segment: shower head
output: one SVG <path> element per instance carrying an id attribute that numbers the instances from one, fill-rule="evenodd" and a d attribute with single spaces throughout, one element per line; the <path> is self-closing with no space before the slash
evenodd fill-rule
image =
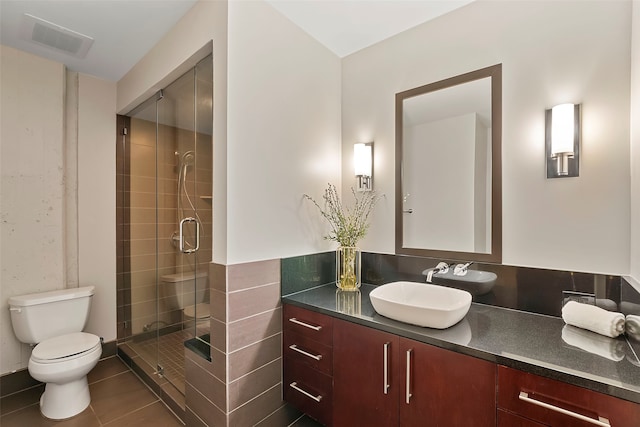
<path id="1" fill-rule="evenodd" d="M 182 155 L 181 160 L 181 164 L 184 166 L 192 166 L 195 162 L 195 153 L 192 151 L 187 151 Z"/>

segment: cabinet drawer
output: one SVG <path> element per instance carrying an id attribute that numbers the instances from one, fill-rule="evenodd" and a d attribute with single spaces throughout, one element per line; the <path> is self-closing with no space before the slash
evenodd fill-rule
<path id="1" fill-rule="evenodd" d="M 285 304 L 283 311 L 283 331 L 291 331 L 304 336 L 328 346 L 332 346 L 333 324 L 333 320 L 331 317 L 305 309 Z"/>
<path id="2" fill-rule="evenodd" d="M 283 377 L 284 399 L 299 409 L 327 426 L 332 425 L 332 386 L 333 381 L 331 377 L 285 356 L 284 361 L 284 373 Z"/>
<path id="3" fill-rule="evenodd" d="M 294 360 L 298 362 L 311 367 L 329 375 L 332 375 L 333 365 L 333 354 L 332 347 L 324 345 L 305 336 L 289 331 L 285 331 L 283 341 L 283 355 L 289 359 Z"/>
<path id="4" fill-rule="evenodd" d="M 635 427 L 640 426 L 640 404 L 627 401 L 579 387 L 502 366 L 498 367 L 498 407 L 546 425 L 567 427 L 578 426 L 588 426 L 599 425 L 579 418 L 581 416 L 596 421 L 606 422 L 600 418 L 606 419 L 612 427 Z"/>
<path id="5" fill-rule="evenodd" d="M 497 427 L 546 427 L 545 425 L 535 422 L 511 413 L 505 411 L 501 409 L 497 410 Z"/>

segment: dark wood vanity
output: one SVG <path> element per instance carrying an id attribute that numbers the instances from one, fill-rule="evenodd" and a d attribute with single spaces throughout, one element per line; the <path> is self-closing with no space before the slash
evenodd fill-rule
<path id="1" fill-rule="evenodd" d="M 591 426 L 640 427 L 640 404 L 509 367 L 479 358 L 435 346 L 289 304 L 284 304 L 283 315 L 284 399 L 327 426 L 487 426 L 511 427 L 516 426 Z"/>

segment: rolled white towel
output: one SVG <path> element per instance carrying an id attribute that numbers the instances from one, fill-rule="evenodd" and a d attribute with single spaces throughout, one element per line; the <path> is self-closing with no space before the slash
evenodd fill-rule
<path id="1" fill-rule="evenodd" d="M 627 336 L 637 341 L 640 341 L 640 315 L 626 315 L 625 331 Z"/>
<path id="2" fill-rule="evenodd" d="M 562 319 L 568 324 L 595 332 L 599 334 L 611 337 L 616 337 L 623 333 L 625 329 L 625 317 L 621 313 L 611 312 L 595 306 L 580 303 L 573 301 L 569 301 L 562 309 Z"/>
<path id="3" fill-rule="evenodd" d="M 562 337 L 563 341 L 570 345 L 585 351 L 608 359 L 614 361 L 620 361 L 625 358 L 624 345 L 624 341 L 617 340 L 610 338 L 582 329 L 569 325 L 565 325 L 562 330 Z"/>

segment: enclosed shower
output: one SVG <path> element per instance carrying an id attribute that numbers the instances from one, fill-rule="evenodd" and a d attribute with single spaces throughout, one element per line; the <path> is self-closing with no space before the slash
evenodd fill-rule
<path id="1" fill-rule="evenodd" d="M 157 377 L 167 381 L 183 394 L 185 390 L 184 369 L 184 346 L 193 343 L 208 346 L 210 327 L 208 267 L 212 258 L 212 232 L 213 170 L 212 134 L 213 62 L 210 54 L 187 72 L 126 115 L 119 116 L 118 167 L 118 340 L 120 348 L 132 359 L 138 358 Z"/>

